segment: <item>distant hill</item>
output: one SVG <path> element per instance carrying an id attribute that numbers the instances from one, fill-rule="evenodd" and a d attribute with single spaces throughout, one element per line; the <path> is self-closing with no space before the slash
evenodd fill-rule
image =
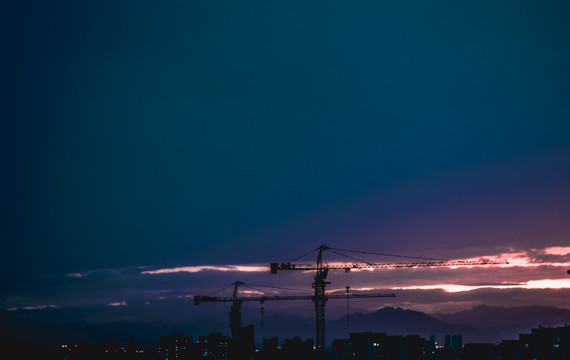
<path id="1" fill-rule="evenodd" d="M 513 326 L 558 326 L 562 325 L 566 322 L 570 322 L 570 310 L 547 306 L 508 307 L 490 307 L 485 305 L 481 305 L 472 309 L 450 314 L 432 314 L 431 316 L 442 321 L 453 324 L 459 324 L 482 328 Z"/>
<path id="2" fill-rule="evenodd" d="M 451 314 L 430 314 L 435 318 L 450 324 L 460 324 L 479 329 L 476 338 L 486 342 L 497 342 L 504 339 L 517 339 L 519 334 L 524 333 L 529 333 L 531 329 L 539 326 L 550 327 L 562 326 L 566 323 L 570 323 L 570 310 L 547 306 L 507 307 L 491 307 L 482 305 L 475 308 Z"/>
<path id="3" fill-rule="evenodd" d="M 0 310 L 0 340 L 33 340 L 52 341 L 60 339 L 63 335 L 56 326 L 47 325 L 45 324 L 40 324 L 25 318 L 18 317 L 5 310 Z"/>
<path id="4" fill-rule="evenodd" d="M 362 332 L 369 331 L 385 333 L 389 335 L 419 335 L 427 339 L 431 335 L 435 335 L 442 344 L 446 334 L 463 334 L 464 343 L 475 342 L 497 343 L 504 339 L 517 339 L 519 333 L 528 333 L 531 329 L 540 326 L 560 326 L 570 321 L 570 310 L 541 306 L 504 308 L 496 307 L 480 306 L 473 309 L 450 314 L 427 314 L 417 311 L 386 307 L 371 313 L 362 312 L 349 315 L 349 327 L 346 315 L 336 320 L 326 319 L 326 337 L 328 342 L 336 338 L 347 338 L 350 332 Z M 85 322 L 63 323 L 40 323 L 14 315 L 7 311 L 0 311 L 0 339 L 12 339 L 46 341 L 65 341 L 69 339 L 85 339 L 91 342 L 112 338 L 124 343 L 128 337 L 135 337 L 139 343 L 158 343 L 160 337 L 177 331 L 195 337 L 215 331 L 229 336 L 228 319 L 219 317 L 205 317 L 199 320 L 173 324 L 162 324 L 154 322 L 118 322 L 96 323 Z M 243 319 L 244 325 L 254 324 L 256 340 L 277 336 L 280 342 L 285 338 L 297 336 L 306 339 L 315 337 L 315 318 L 311 316 L 275 315 L 264 318 L 264 327 L 260 326 L 261 318 L 252 323 L 247 317 Z"/>
<path id="5" fill-rule="evenodd" d="M 407 335 L 416 334 L 427 338 L 431 335 L 443 336 L 446 334 L 462 334 L 474 332 L 472 328 L 455 324 L 449 324 L 421 312 L 399 308 L 386 307 L 371 313 L 357 313 L 349 316 L 349 325 L 347 328 L 347 317 L 345 316 L 334 322 L 329 322 L 327 331 L 336 337 L 346 337 L 348 332 L 360 332 L 371 331 L 385 333 L 389 335 Z"/>
<path id="6" fill-rule="evenodd" d="M 107 323 L 96 323 L 84 322 L 47 324 L 34 322 L 28 319 L 18 317 L 7 311 L 0 311 L 0 340 L 30 340 L 42 342 L 50 342 L 55 341 L 64 342 L 71 339 L 84 339 L 90 342 L 97 342 L 102 339 L 115 339 L 120 342 L 126 342 L 127 337 L 135 337 L 139 343 L 158 343 L 161 336 L 167 335 L 173 332 L 182 332 L 192 336 L 206 335 L 214 331 L 227 333 L 227 322 L 211 317 L 190 323 L 182 324 L 163 325 L 154 323 L 111 322 Z"/>

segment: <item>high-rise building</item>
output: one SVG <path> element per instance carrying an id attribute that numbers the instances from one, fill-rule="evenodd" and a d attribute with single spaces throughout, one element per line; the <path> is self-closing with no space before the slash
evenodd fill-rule
<path id="1" fill-rule="evenodd" d="M 280 351 L 279 353 L 278 338 L 274 337 L 270 339 L 263 339 L 263 359 L 268 360 L 279 359 L 279 357 Z"/>
<path id="2" fill-rule="evenodd" d="M 234 329 L 233 334 L 234 335 L 231 341 L 230 352 L 230 356 L 231 360 L 247 360 L 251 359 L 254 355 L 255 351 L 254 338 L 254 325 L 249 325 L 247 326 Z"/>
<path id="3" fill-rule="evenodd" d="M 314 348 L 312 338 L 304 341 L 300 340 L 300 337 L 295 337 L 291 339 L 285 339 L 282 348 L 283 360 L 310 360 L 315 358 L 313 352 Z"/>
<path id="4" fill-rule="evenodd" d="M 185 336 L 181 333 L 173 333 L 168 336 L 164 336 L 160 338 L 159 354 L 161 360 L 183 360 L 192 359 L 193 352 L 193 348 L 192 337 L 188 336 Z"/>
<path id="5" fill-rule="evenodd" d="M 227 336 L 223 336 L 221 333 L 213 332 L 206 336 L 200 336 L 196 344 L 197 358 L 201 359 L 218 360 L 226 360 L 230 359 L 229 353 L 229 349 L 231 341 L 231 338 Z"/>

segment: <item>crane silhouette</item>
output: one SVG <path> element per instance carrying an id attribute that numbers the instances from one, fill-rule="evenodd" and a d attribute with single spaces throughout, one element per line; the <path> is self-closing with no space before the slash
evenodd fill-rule
<path id="1" fill-rule="evenodd" d="M 311 295 L 298 295 L 276 296 L 256 296 L 240 297 L 238 293 L 239 286 L 244 285 L 249 285 L 238 280 L 233 283 L 229 286 L 218 291 L 222 291 L 232 286 L 234 287 L 233 294 L 231 297 L 209 296 L 194 295 L 194 301 L 195 305 L 206 302 L 230 302 L 232 303 L 229 315 L 230 321 L 229 325 L 232 335 L 232 341 L 236 343 L 234 346 L 241 348 L 238 344 L 241 340 L 242 320 L 241 322 L 241 307 L 244 301 L 257 301 L 262 304 L 267 301 L 311 300 L 315 302 L 315 296 Z M 347 295 L 341 294 L 327 296 L 328 299 L 353 299 L 374 298 L 395 297 L 394 293 L 370 294 L 349 294 L 347 286 Z M 245 354 L 234 354 L 235 358 Z"/>
<path id="2" fill-rule="evenodd" d="M 197 295 L 193 296 L 195 305 L 206 302 L 231 302 L 232 304 L 230 312 L 230 324 L 229 326 L 233 337 L 235 330 L 242 327 L 241 316 L 241 306 L 244 301 L 252 301 L 259 302 L 262 304 L 267 301 L 278 301 L 301 300 L 314 300 L 314 295 L 307 295 L 265 296 L 258 296 L 238 297 L 238 287 L 247 284 L 238 280 L 230 285 L 235 287 L 234 288 L 232 297 L 209 296 L 203 296 Z M 394 293 L 368 293 L 364 294 L 342 294 L 328 295 L 327 299 L 345 299 L 349 298 L 353 299 L 376 298 L 395 297 Z M 221 291 L 226 288 L 219 290 Z"/>
<path id="3" fill-rule="evenodd" d="M 406 268 L 441 267 L 506 264 L 507 260 L 491 260 L 487 259 L 462 261 L 462 260 L 451 261 L 440 259 L 427 258 L 397 255 L 344 249 L 337 249 L 329 247 L 325 245 L 322 245 L 317 248 L 291 261 L 295 261 L 310 254 L 317 252 L 317 259 L 316 264 L 292 264 L 291 262 L 283 263 L 270 263 L 270 270 L 271 274 L 276 274 L 280 271 L 288 270 L 315 271 L 314 280 L 312 284 L 314 291 L 312 298 L 315 305 L 316 321 L 316 351 L 317 359 L 325 359 L 325 305 L 327 300 L 334 298 L 335 295 L 326 295 L 326 285 L 331 284 L 326 279 L 330 270 L 343 270 L 348 273 L 353 269 L 383 269 Z M 351 256 L 341 253 L 346 252 L 365 254 L 428 260 L 428 261 L 405 263 L 373 263 L 363 262 Z M 336 254 L 358 261 L 358 263 L 336 264 L 327 264 L 323 263 L 323 252 L 330 251 Z"/>

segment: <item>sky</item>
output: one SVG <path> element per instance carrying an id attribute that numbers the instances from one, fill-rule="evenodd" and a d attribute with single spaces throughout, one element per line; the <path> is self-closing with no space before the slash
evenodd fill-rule
<path id="1" fill-rule="evenodd" d="M 20 1 L 0 5 L 3 46 L 2 66 L 1 197 L 0 308 L 38 317 L 57 310 L 72 319 L 96 321 L 135 320 L 195 319 L 209 310 L 189 306 L 193 294 L 209 294 L 236 281 L 311 291 L 312 274 L 289 272 L 269 275 L 268 262 L 287 262 L 323 244 L 336 248 L 442 259 L 507 259 L 509 265 L 428 269 L 401 269 L 331 273 L 329 291 L 339 292 L 349 284 L 354 291 L 395 292 L 397 298 L 355 303 L 355 309 L 370 310 L 389 305 L 429 312 L 454 312 L 485 304 L 494 306 L 545 305 L 569 308 L 570 291 L 570 167 L 570 6 L 564 1 L 340 1 L 125 1 Z M 400 262 L 414 259 L 363 256 L 367 262 Z M 324 261 L 348 261 L 329 252 Z M 272 289 L 272 294 L 284 294 L 294 290 Z M 311 312 L 312 303 L 294 309 Z"/>

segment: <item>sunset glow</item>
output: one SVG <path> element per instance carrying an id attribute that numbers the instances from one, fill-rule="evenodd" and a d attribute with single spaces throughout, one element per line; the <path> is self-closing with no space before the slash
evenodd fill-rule
<path id="1" fill-rule="evenodd" d="M 337 271 L 330 271 L 329 278 L 332 285 L 326 290 L 330 294 L 345 294 L 348 285 L 350 294 L 395 292 L 397 298 L 424 296 L 429 294 L 439 301 L 442 294 L 467 294 L 474 299 L 480 297 L 487 298 L 489 291 L 498 296 L 507 296 L 513 291 L 524 291 L 532 299 L 535 292 L 539 298 L 542 291 L 570 291 L 570 277 L 565 273 L 570 266 L 567 256 L 570 252 L 570 247 L 546 247 L 541 249 L 522 250 L 513 248 L 509 251 L 475 257 L 454 259 L 454 261 L 478 261 L 482 259 L 499 260 L 507 260 L 509 264 L 488 265 L 446 266 L 407 268 L 352 269 L 348 274 L 343 271 L 342 266 L 349 267 L 354 264 L 335 261 L 333 255 L 327 265 L 341 266 Z M 310 285 L 313 280 L 314 270 L 290 272 L 285 276 L 277 278 L 269 274 L 269 267 L 258 264 L 244 264 L 240 265 L 216 265 L 182 266 L 154 269 L 147 267 L 97 269 L 82 273 L 69 273 L 64 276 L 82 282 L 87 282 L 98 277 L 90 276 L 96 274 L 112 277 L 113 281 L 125 281 L 125 289 L 129 288 L 129 283 L 138 283 L 138 277 L 159 279 L 160 287 L 140 291 L 140 295 L 148 299 L 143 302 L 147 306 L 154 304 L 153 300 L 158 302 L 178 300 L 187 301 L 197 294 L 215 293 L 228 284 L 218 282 L 193 286 L 196 280 L 203 276 L 221 276 L 228 279 L 239 279 L 247 284 L 250 279 L 254 279 L 251 283 L 278 286 L 269 290 L 243 287 L 239 290 L 241 296 L 274 296 L 291 295 L 292 288 L 312 291 Z M 24 305 L 6 307 L 11 311 L 53 310 L 66 307 L 65 302 L 45 306 L 47 300 L 35 299 L 40 303 L 36 306 L 33 299 Z M 102 300 L 104 305 L 116 308 L 129 306 L 128 300 L 117 301 L 112 300 Z M 180 282 L 171 276 L 183 273 L 188 282 Z M 231 296 L 231 289 L 227 289 L 217 295 L 224 297 Z M 315 265 L 306 260 L 307 265 Z M 116 294 L 122 298 L 125 294 Z M 164 287 L 166 283 L 171 287 Z M 416 305 L 421 307 L 430 305 Z"/>
<path id="2" fill-rule="evenodd" d="M 520 284 L 498 285 L 483 285 L 479 286 L 461 285 L 446 284 L 430 285 L 424 285 L 401 287 L 395 287 L 394 290 L 434 290 L 439 289 L 451 293 L 473 291 L 483 289 L 570 289 L 570 280 L 564 279 L 544 279 L 546 280 L 530 281 Z"/>
<path id="3" fill-rule="evenodd" d="M 566 261 L 541 261 L 535 257 L 541 254 L 564 256 L 570 254 L 570 247 L 550 247 L 541 250 L 523 251 L 515 251 L 497 254 L 481 256 L 469 258 L 458 258 L 450 261 L 482 261 L 487 260 L 498 261 L 505 260 L 509 263 L 502 264 L 484 265 L 464 265 L 460 266 L 450 265 L 437 268 L 462 269 L 488 267 L 512 268 L 521 267 L 537 267 L 541 266 L 560 267 L 570 267 L 570 262 Z M 251 264 L 247 265 L 213 265 L 191 266 L 176 267 L 142 271 L 141 274 L 147 274 L 151 275 L 166 274 L 181 272 L 195 273 L 205 271 L 236 272 L 268 272 L 270 268 L 257 264 Z M 340 262 L 325 262 L 329 266 L 345 266 L 349 268 L 355 264 L 353 263 Z M 359 269 L 350 269 L 351 272 L 370 271 L 385 271 L 385 269 L 365 268 Z M 298 265 L 308 267 L 314 266 L 314 263 L 296 264 Z M 314 270 L 308 270 L 304 273 L 310 273 Z M 75 274 L 68 274 L 68 276 L 78 276 Z M 561 258 L 560 260 L 566 260 Z"/>

